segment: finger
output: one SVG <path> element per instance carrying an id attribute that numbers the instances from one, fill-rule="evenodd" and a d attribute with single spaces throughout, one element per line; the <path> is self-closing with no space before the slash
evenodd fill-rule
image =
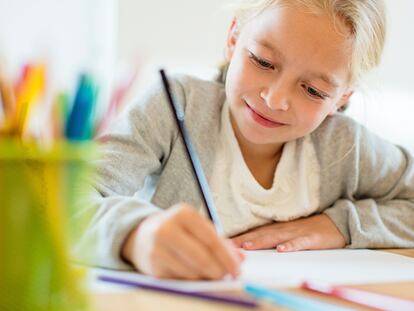
<path id="1" fill-rule="evenodd" d="M 202 279 L 201 275 L 192 269 L 187 266 L 189 265 L 184 264 L 181 259 L 177 258 L 174 254 L 168 251 L 160 251 L 154 259 L 154 263 L 155 267 L 153 275 L 159 278 L 177 278 L 182 279 L 195 280 Z"/>
<path id="2" fill-rule="evenodd" d="M 189 214 L 187 219 L 184 223 L 185 228 L 198 240 L 204 244 L 209 250 L 211 254 L 215 257 L 225 270 L 235 277 L 239 275 L 240 271 L 240 260 L 236 252 L 236 249 L 231 245 L 225 242 L 225 240 L 218 236 L 211 222 L 210 222 L 203 218 L 196 211 L 192 211 L 198 215 L 196 216 Z"/>
<path id="3" fill-rule="evenodd" d="M 282 225 L 280 224 L 273 223 L 269 225 L 266 225 L 253 229 L 232 238 L 233 241 L 237 247 L 243 247 L 243 244 L 249 242 L 256 239 L 261 236 L 270 234 L 276 229 L 274 228 L 278 228 Z"/>
<path id="4" fill-rule="evenodd" d="M 210 252 L 208 249 L 204 248 L 202 244 L 197 240 L 189 235 L 186 231 L 177 230 L 174 235 L 174 244 L 169 241 L 165 241 L 165 246 L 177 257 L 191 269 L 198 274 L 207 279 L 220 279 L 224 276 L 226 271 L 224 269 L 217 260 Z"/>
<path id="5" fill-rule="evenodd" d="M 246 256 L 243 252 L 241 248 L 237 245 L 236 244 L 232 239 L 227 239 L 228 243 L 232 243 L 230 244 L 237 249 L 236 250 L 237 255 L 241 262 L 243 262 L 245 260 Z"/>
<path id="6" fill-rule="evenodd" d="M 239 266 L 243 263 L 246 257 L 242 249 L 238 248 L 236 248 L 234 244 L 230 239 L 226 239 L 225 242 L 228 246 L 229 247 L 231 252 L 234 252 L 236 256 L 238 261 L 239 261 Z M 240 269 L 237 275 L 233 275 L 233 277 L 237 277 L 240 273 Z"/>
<path id="7" fill-rule="evenodd" d="M 313 239 L 309 236 L 301 236 L 285 242 L 278 245 L 277 246 L 276 248 L 278 252 L 291 252 L 303 250 L 316 249 L 315 244 L 314 246 Z"/>
<path id="8" fill-rule="evenodd" d="M 280 238 L 278 234 L 268 232 L 267 234 L 263 234 L 255 237 L 255 238 L 245 242 L 242 245 L 243 249 L 250 250 L 266 249 L 270 249 L 275 247 L 280 243 L 284 241 Z"/>
<path id="9" fill-rule="evenodd" d="M 246 256 L 243 252 L 241 247 L 238 247 L 234 242 L 232 239 L 227 239 L 226 241 L 232 245 L 232 246 L 236 248 L 236 252 L 238 257 L 241 262 L 243 262 L 245 260 Z"/>
<path id="10" fill-rule="evenodd" d="M 257 237 L 260 233 L 260 231 L 251 231 L 234 237 L 232 239 L 233 243 L 237 246 L 236 247 L 242 248 L 244 243 L 248 242 Z"/>
<path id="11" fill-rule="evenodd" d="M 238 256 L 236 252 L 236 248 L 230 243 L 226 243 L 226 241 L 217 235 L 217 233 L 212 230 L 208 230 L 208 228 L 205 228 L 207 232 L 203 232 L 204 230 L 199 226 L 193 226 L 191 230 L 188 228 L 203 245 L 209 249 L 210 254 L 212 254 L 217 261 L 222 267 L 226 273 L 230 273 L 234 278 L 240 274 L 240 265 L 241 261 Z"/>
<path id="12" fill-rule="evenodd" d="M 235 247 L 240 248 L 242 248 L 242 238 L 241 240 L 240 236 L 235 237 L 231 238 L 231 240 Z"/>
<path id="13" fill-rule="evenodd" d="M 237 254 L 239 258 L 241 261 L 242 262 L 246 259 L 246 255 L 239 249 L 237 249 Z"/>
<path id="14" fill-rule="evenodd" d="M 204 277 L 189 267 L 173 254 L 170 254 L 170 258 L 168 260 L 164 260 L 160 265 L 167 276 L 166 278 L 178 279 L 191 280 L 200 280 L 204 279 Z"/>

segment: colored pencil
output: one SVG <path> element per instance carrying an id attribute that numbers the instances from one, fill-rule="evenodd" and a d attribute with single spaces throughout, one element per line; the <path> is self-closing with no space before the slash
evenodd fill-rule
<path id="1" fill-rule="evenodd" d="M 103 281 L 117 284 L 130 286 L 159 292 L 163 292 L 178 295 L 201 299 L 235 305 L 248 308 L 256 308 L 258 305 L 254 300 L 241 298 L 242 297 L 235 297 L 227 295 L 222 295 L 210 293 L 202 292 L 191 291 L 180 289 L 170 286 L 158 284 L 150 284 L 146 282 L 141 282 L 137 280 L 126 280 L 118 277 L 114 277 L 101 275 L 99 279 Z"/>
<path id="2" fill-rule="evenodd" d="M 247 284 L 244 286 L 244 290 L 251 295 L 257 298 L 268 300 L 280 306 L 299 311 L 340 311 L 353 310 L 348 308 L 338 306 L 331 304 L 325 303 L 312 299 L 295 294 L 292 294 L 276 290 L 266 288 L 252 284 Z"/>
<path id="3" fill-rule="evenodd" d="M 356 303 L 362 305 L 380 310 L 389 310 L 410 311 L 414 310 L 414 301 L 391 296 L 389 295 L 376 293 L 354 288 L 343 286 L 333 286 L 325 283 L 314 281 L 306 281 L 301 284 L 301 288 L 320 293 L 338 298 Z"/>

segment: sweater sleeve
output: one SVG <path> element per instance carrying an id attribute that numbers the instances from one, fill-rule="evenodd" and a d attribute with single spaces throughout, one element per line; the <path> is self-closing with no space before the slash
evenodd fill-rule
<path id="1" fill-rule="evenodd" d="M 335 201 L 332 206 L 324 211 L 336 225 L 345 238 L 349 248 L 414 248 L 414 167 L 413 158 L 404 148 L 396 146 L 383 140 L 359 125 L 353 134 L 353 152 L 343 162 L 343 167 L 339 170 L 343 176 L 342 194 L 339 200 Z"/>
<path id="2" fill-rule="evenodd" d="M 88 216 L 88 223 L 85 230 L 73 249 L 74 259 L 79 262 L 103 267 L 119 269 L 132 269 L 121 258 L 121 248 L 128 234 L 146 217 L 161 210 L 161 208 L 150 203 L 151 192 L 168 157 L 174 141 L 177 136 L 177 131 L 171 111 L 161 87 L 155 87 L 138 98 L 137 104 L 131 104 L 117 120 L 113 122 L 107 133 L 100 138 L 100 158 L 92 164 L 97 170 L 92 179 L 90 192 L 81 199 L 82 207 L 78 217 Z M 179 103 L 184 103 L 184 94 L 182 85 L 173 79 L 171 85 L 176 98 Z"/>

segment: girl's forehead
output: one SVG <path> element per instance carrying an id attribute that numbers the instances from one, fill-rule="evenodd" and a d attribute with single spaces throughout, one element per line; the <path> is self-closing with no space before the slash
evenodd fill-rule
<path id="1" fill-rule="evenodd" d="M 347 44 L 351 43 L 353 38 L 347 25 L 338 17 L 333 17 L 325 13 L 316 14 L 312 13 L 305 9 L 300 7 L 284 6 L 278 6 L 274 5 L 267 8 L 247 22 L 248 27 L 252 33 L 261 34 L 273 36 L 287 35 L 306 38 L 310 37 L 314 40 L 319 40 L 326 37 L 335 44 Z"/>

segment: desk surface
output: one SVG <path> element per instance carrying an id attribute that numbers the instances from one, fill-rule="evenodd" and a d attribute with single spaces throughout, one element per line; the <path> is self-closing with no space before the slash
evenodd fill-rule
<path id="1" fill-rule="evenodd" d="M 144 310 L 149 311 L 168 310 L 195 311 L 193 310 L 208 311 L 215 310 L 222 311 L 239 310 L 241 308 L 212 302 L 201 301 L 201 300 L 147 291 L 132 290 L 128 292 L 105 294 L 94 294 L 92 298 L 93 311 L 107 311 L 118 310 L 129 311 Z M 410 282 L 387 283 L 352 286 L 354 287 L 392 295 L 395 296 L 414 300 L 414 280 Z M 315 294 L 296 288 L 290 288 L 286 290 L 295 293 L 300 293 L 307 296 L 317 298 L 322 301 L 330 302 L 344 306 L 356 308 L 359 310 L 372 310 L 367 308 L 362 308 L 355 304 L 349 303 L 333 298 L 328 298 L 319 294 Z M 414 258 L 414 249 L 393 249 L 387 251 L 407 256 Z M 257 310 L 281 310 L 283 309 L 273 306 L 265 306 Z"/>

